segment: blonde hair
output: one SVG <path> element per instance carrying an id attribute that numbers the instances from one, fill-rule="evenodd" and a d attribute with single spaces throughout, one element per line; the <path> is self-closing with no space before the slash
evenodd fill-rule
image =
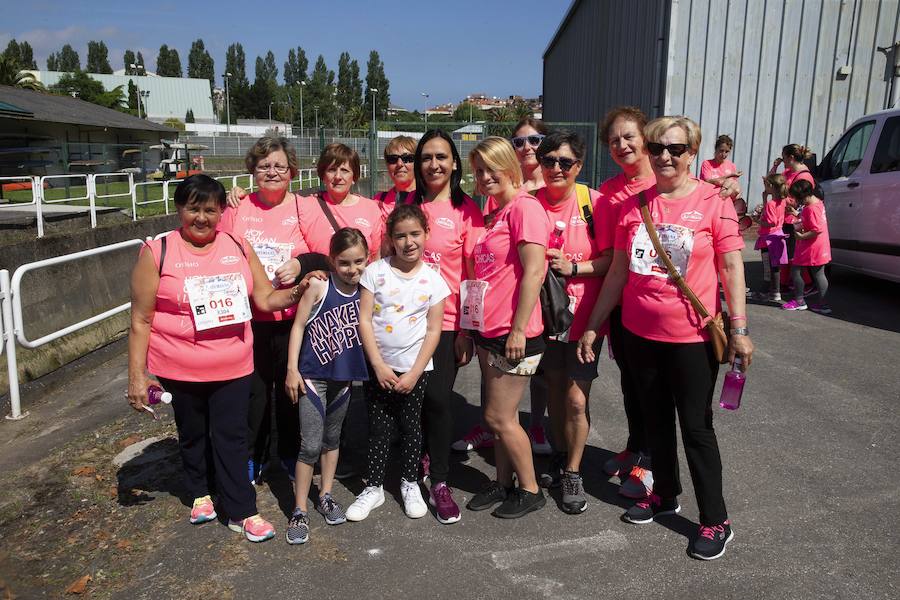
<path id="1" fill-rule="evenodd" d="M 393 153 L 397 150 L 406 150 L 413 154 L 416 152 L 417 144 L 416 140 L 409 136 L 399 135 L 390 140 L 385 147 L 384 154 L 385 160 L 389 154 Z"/>
<path id="2" fill-rule="evenodd" d="M 658 142 L 665 132 L 673 127 L 680 127 L 685 133 L 688 147 L 692 154 L 697 154 L 702 140 L 702 135 L 701 130 L 698 124 L 686 116 L 664 116 L 652 120 L 644 127 L 643 134 L 645 142 Z"/>
<path id="3" fill-rule="evenodd" d="M 512 181 L 514 186 L 518 188 L 522 185 L 523 178 L 519 162 L 512 145 L 507 139 L 495 136 L 491 136 L 483 140 L 472 149 L 469 154 L 469 161 L 475 171 L 475 160 L 480 162 L 485 166 L 495 172 L 502 172 L 508 175 Z"/>
<path id="4" fill-rule="evenodd" d="M 788 197 L 789 193 L 788 187 L 786 183 L 786 178 L 780 173 L 768 175 L 764 178 L 765 182 L 771 186 L 778 197 L 783 199 Z"/>

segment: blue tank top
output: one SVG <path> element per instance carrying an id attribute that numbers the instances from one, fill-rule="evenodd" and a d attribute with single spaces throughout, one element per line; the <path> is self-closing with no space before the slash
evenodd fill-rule
<path id="1" fill-rule="evenodd" d="M 368 371 L 359 333 L 359 289 L 351 295 L 345 295 L 334 285 L 333 274 L 329 279 L 327 292 L 318 306 L 314 308 L 306 324 L 300 353 L 299 370 L 302 376 L 306 378 L 334 381 L 361 381 L 368 380 Z"/>

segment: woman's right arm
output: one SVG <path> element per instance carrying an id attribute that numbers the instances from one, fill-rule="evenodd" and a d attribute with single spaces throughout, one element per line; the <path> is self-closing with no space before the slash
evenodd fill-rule
<path id="1" fill-rule="evenodd" d="M 145 247 L 139 256 L 132 273 L 131 284 L 131 322 L 128 345 L 129 351 L 129 366 L 128 401 L 135 410 L 142 411 L 147 402 L 147 389 L 149 385 L 159 383 L 147 377 L 146 371 L 151 325 L 154 315 L 159 282 L 159 274 L 149 247 Z"/>
<path id="2" fill-rule="evenodd" d="M 628 277 L 628 255 L 623 251 L 614 249 L 612 263 L 604 281 L 598 298 L 589 318 L 585 331 L 578 343 L 577 354 L 582 363 L 591 363 L 594 359 L 594 346 L 600 326 L 607 320 L 611 312 L 619 302 Z"/>

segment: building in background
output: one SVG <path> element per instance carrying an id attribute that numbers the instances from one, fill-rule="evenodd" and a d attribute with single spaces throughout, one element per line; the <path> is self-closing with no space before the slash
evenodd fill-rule
<path id="1" fill-rule="evenodd" d="M 900 47 L 900 0 L 827 0 L 820 2 L 736 0 L 662 0 L 655 2 L 574 0 L 543 55 L 543 117 L 549 121 L 599 121 L 611 107 L 625 104 L 641 107 L 651 118 L 666 114 L 684 114 L 700 123 L 704 138 L 696 165 L 712 155 L 717 134 L 729 134 L 736 140 L 732 159 L 745 174 L 741 181 L 751 204 L 759 201 L 762 177 L 786 143 L 804 143 L 822 158 L 847 126 L 862 115 L 888 107 L 898 96 L 900 69 L 894 69 Z M 601 151 L 597 165 L 599 181 L 618 172 L 607 153 Z"/>

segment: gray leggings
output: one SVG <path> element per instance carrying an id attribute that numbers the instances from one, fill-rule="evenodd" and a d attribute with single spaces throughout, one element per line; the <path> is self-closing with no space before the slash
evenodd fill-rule
<path id="1" fill-rule="evenodd" d="M 791 273 L 794 289 L 795 300 L 802 301 L 804 297 L 804 289 L 805 285 L 802 276 L 802 269 L 807 269 L 810 274 L 818 293 L 820 303 L 824 303 L 828 288 L 828 282 L 825 273 L 825 265 L 811 266 L 797 266 L 795 265 L 791 267 Z"/>
<path id="2" fill-rule="evenodd" d="M 300 439 L 299 461 L 313 466 L 318 460 L 322 452 L 339 448 L 341 430 L 349 402 L 352 386 L 350 382 L 337 382 L 321 380 L 305 379 L 306 393 L 299 401 Z"/>

